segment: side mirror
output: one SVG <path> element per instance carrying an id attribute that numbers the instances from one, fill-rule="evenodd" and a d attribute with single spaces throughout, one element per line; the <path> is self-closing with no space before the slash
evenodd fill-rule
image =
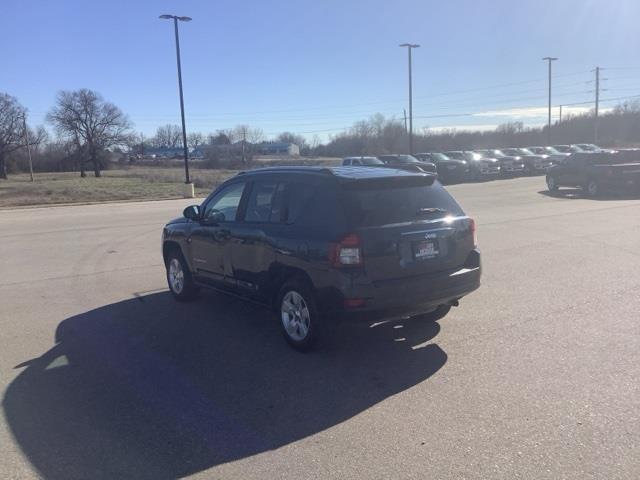
<path id="1" fill-rule="evenodd" d="M 225 221 L 226 218 L 223 212 L 215 209 L 211 209 L 204 220 L 204 224 L 213 226 Z"/>
<path id="2" fill-rule="evenodd" d="M 183 211 L 183 216 L 188 219 L 195 221 L 199 220 L 200 219 L 200 215 L 199 206 L 197 205 L 193 205 L 186 207 Z"/>

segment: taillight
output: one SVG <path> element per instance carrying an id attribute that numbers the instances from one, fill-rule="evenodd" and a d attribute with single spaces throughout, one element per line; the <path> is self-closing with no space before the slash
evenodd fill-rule
<path id="1" fill-rule="evenodd" d="M 470 227 L 473 237 L 473 246 L 476 247 L 477 247 L 478 243 L 477 238 L 477 234 L 476 223 L 474 219 L 470 218 Z"/>
<path id="2" fill-rule="evenodd" d="M 340 241 L 332 245 L 332 250 L 330 254 L 330 262 L 335 267 L 346 267 L 359 266 L 363 265 L 363 259 L 359 236 L 355 234 L 349 234 L 341 239 Z"/>

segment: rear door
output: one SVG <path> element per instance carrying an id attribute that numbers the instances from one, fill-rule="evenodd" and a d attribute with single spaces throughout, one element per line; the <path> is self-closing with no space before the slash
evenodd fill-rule
<path id="1" fill-rule="evenodd" d="M 454 270 L 463 266 L 474 247 L 472 220 L 465 216 L 463 210 L 438 181 L 428 186 L 426 179 L 419 177 L 395 177 L 382 182 L 372 182 L 360 181 L 345 189 L 343 202 L 348 224 L 357 226 L 356 231 L 362 242 L 365 269 L 369 278 L 376 281 Z"/>
<path id="2" fill-rule="evenodd" d="M 266 294 L 264 288 L 270 266 L 275 259 L 274 244 L 276 231 L 275 227 L 282 222 L 284 211 L 284 185 L 278 178 L 272 177 L 256 178 L 251 183 L 242 220 L 231 227 L 230 232 L 230 255 L 233 280 L 236 288 L 264 300 Z"/>

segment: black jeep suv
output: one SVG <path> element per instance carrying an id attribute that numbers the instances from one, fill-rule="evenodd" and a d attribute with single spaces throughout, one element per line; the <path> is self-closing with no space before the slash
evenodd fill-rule
<path id="1" fill-rule="evenodd" d="M 200 286 L 205 286 L 242 296 L 270 306 L 277 312 L 285 339 L 296 349 L 307 350 L 339 320 L 360 318 L 366 320 L 422 315 L 432 319 L 442 318 L 461 298 L 480 286 L 480 254 L 476 246 L 475 224 L 436 179 L 435 175 L 383 168 L 351 167 L 275 167 L 243 172 L 225 182 L 200 205 L 187 207 L 182 218 L 171 221 L 163 229 L 162 246 L 169 287 L 176 300 L 192 299 Z"/>

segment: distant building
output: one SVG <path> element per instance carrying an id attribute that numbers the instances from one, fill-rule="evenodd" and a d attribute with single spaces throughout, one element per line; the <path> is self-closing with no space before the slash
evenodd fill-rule
<path id="1" fill-rule="evenodd" d="M 259 152 L 264 155 L 283 155 L 296 156 L 300 154 L 300 150 L 298 145 L 292 143 L 270 142 L 264 142 L 259 145 Z"/>

